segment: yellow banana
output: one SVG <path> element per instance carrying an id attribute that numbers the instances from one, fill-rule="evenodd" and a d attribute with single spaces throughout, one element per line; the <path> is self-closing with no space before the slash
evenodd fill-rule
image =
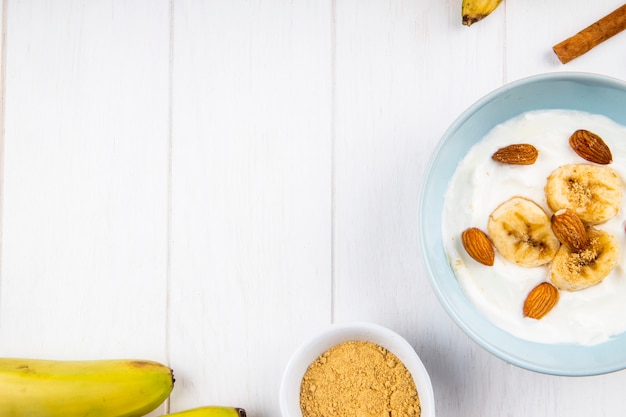
<path id="1" fill-rule="evenodd" d="M 244 409 L 235 407 L 215 406 L 205 406 L 174 413 L 162 417 L 246 417 L 246 413 Z"/>
<path id="2" fill-rule="evenodd" d="M 467 26 L 469 26 L 483 19 L 489 15 L 501 4 L 502 0 L 462 0 L 462 23 Z"/>
<path id="3" fill-rule="evenodd" d="M 50 360 L 12 358 L 0 358 L 0 417 L 34 416 L 39 417 L 68 417 L 79 416 L 102 417 L 127 417 L 142 416 L 157 408 L 169 395 L 173 388 L 174 381 L 172 370 L 164 365 L 156 362 L 141 360 L 54 361 Z"/>

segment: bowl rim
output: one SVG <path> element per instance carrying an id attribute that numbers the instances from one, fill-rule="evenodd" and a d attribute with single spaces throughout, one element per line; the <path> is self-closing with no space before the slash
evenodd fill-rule
<path id="1" fill-rule="evenodd" d="M 432 182 L 431 174 L 447 139 L 460 129 L 471 116 L 494 99 L 528 85 L 553 81 L 569 81 L 586 85 L 595 84 L 605 87 L 626 92 L 626 81 L 610 76 L 587 72 L 561 71 L 532 75 L 509 82 L 484 95 L 472 104 L 458 116 L 439 139 L 423 172 L 423 180 L 419 190 L 418 207 L 418 243 L 423 265 L 432 288 L 444 309 L 461 330 L 481 347 L 503 360 L 521 368 L 541 373 L 562 376 L 588 376 L 604 374 L 621 370 L 626 368 L 626 357 L 612 363 L 593 363 L 595 357 L 589 358 L 590 366 L 573 369 L 561 366 L 553 366 L 548 363 L 538 363 L 529 356 L 518 353 L 513 354 L 475 331 L 467 322 L 467 318 L 456 309 L 452 300 L 445 294 L 438 281 L 429 251 L 429 245 L 432 246 L 424 232 L 427 227 L 425 215 L 427 206 L 426 195 Z M 515 343 L 527 346 L 532 349 L 544 348 L 550 350 L 551 355 L 558 354 L 557 350 L 562 349 L 568 353 L 585 348 L 580 345 L 562 344 L 545 344 L 533 342 L 513 336 L 491 324 L 494 334 L 499 333 L 501 337 L 509 339 L 507 343 Z M 589 347 L 592 352 L 594 346 L 609 345 L 614 341 L 610 341 Z M 471 306 L 476 315 L 482 315 L 476 308 Z M 449 273 L 454 275 L 448 263 Z M 618 347 L 625 345 L 626 339 Z"/>
<path id="2" fill-rule="evenodd" d="M 294 381 L 300 381 L 309 365 L 320 355 L 330 348 L 342 342 L 357 340 L 369 341 L 383 347 L 398 357 L 411 374 L 416 385 L 421 407 L 421 417 L 435 417 L 435 404 L 434 393 L 431 380 L 427 370 L 416 351 L 406 339 L 394 331 L 382 325 L 366 321 L 353 321 L 342 323 L 331 323 L 301 343 L 293 353 L 285 366 L 279 390 L 279 406 L 282 417 L 301 417 L 301 413 L 294 415 L 289 412 L 293 407 L 292 401 L 294 396 L 299 400 L 299 384 L 294 388 Z"/>

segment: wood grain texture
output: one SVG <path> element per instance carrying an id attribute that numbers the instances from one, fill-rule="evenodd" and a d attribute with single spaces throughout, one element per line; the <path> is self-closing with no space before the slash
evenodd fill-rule
<path id="1" fill-rule="evenodd" d="M 132 1 L 123 4 L 107 1 L 95 3 L 8 2 L 7 16 L 6 75 L 2 232 L 2 298 L 0 302 L 0 349 L 3 355 L 44 356 L 52 358 L 140 356 L 165 361 L 167 218 L 167 119 L 168 35 L 167 3 Z"/>
<path id="2" fill-rule="evenodd" d="M 188 0 L 174 3 L 173 133 L 172 138 L 172 222 L 170 324 L 171 364 L 177 370 L 179 389 L 172 397 L 172 411 L 202 404 L 228 404 L 246 408 L 251 416 L 278 415 L 278 391 L 281 374 L 293 349 L 313 331 L 330 322 L 331 306 L 331 15 L 330 2 L 307 1 L 303 2 L 208 2 Z"/>
<path id="3" fill-rule="evenodd" d="M 33 1 L 7 3 L 5 115 L 3 153 L 2 262 L 0 273 L 0 356 L 10 356 L 67 359 L 136 358 L 166 362 L 167 273 L 168 97 L 168 47 L 169 31 L 167 2 L 143 1 L 82 3 Z M 149 415 L 159 415 L 166 411 L 165 404 Z"/>
<path id="4" fill-rule="evenodd" d="M 0 111 L 0 310 L 1 312 L 2 294 L 2 274 L 1 270 L 3 250 L 2 252 L 3 226 L 2 215 L 4 211 L 3 209 L 4 193 L 4 173 L 5 169 L 4 154 L 4 137 L 5 107 L 6 67 L 5 63 L 6 59 L 6 8 L 7 6 L 5 1 L 0 1 L 0 60 Z M 0 317 L 0 327 L 1 325 L 1 315 Z"/>
<path id="5" fill-rule="evenodd" d="M 623 77 L 622 33 L 567 65 L 559 64 L 550 47 L 621 5 L 617 2 L 506 0 L 490 17 L 470 27 L 462 26 L 460 0 L 313 1 L 265 0 L 179 0 L 29 1 L 3 0 L 4 100 L 0 210 L 0 355 L 75 358 L 137 356 L 164 361 L 174 368 L 177 382 L 169 403 L 154 414 L 214 403 L 244 407 L 251 417 L 278 416 L 278 388 L 287 359 L 302 341 L 330 323 L 363 320 L 378 322 L 405 336 L 421 356 L 433 380 L 438 415 L 488 417 L 621 416 L 625 372 L 589 378 L 564 378 L 533 373 L 502 362 L 470 340 L 444 312 L 429 284 L 419 250 L 417 220 L 419 192 L 430 155 L 446 129 L 469 105 L 502 84 L 536 73 L 575 70 Z"/>
<path id="6" fill-rule="evenodd" d="M 469 28 L 461 25 L 460 3 L 450 1 L 446 3 L 402 1 L 371 2 L 337 1 L 336 16 L 335 208 L 335 317 L 337 321 L 368 320 L 380 323 L 397 331 L 412 343 L 432 373 L 437 408 L 440 415 L 458 415 L 462 409 L 486 410 L 481 396 L 488 395 L 477 387 L 471 388 L 475 382 L 471 369 L 500 366 L 456 330 L 438 304 L 429 284 L 419 255 L 417 222 L 419 193 L 423 171 L 438 140 L 452 121 L 471 103 L 501 83 L 504 75 L 501 63 L 504 56 L 504 14 L 500 10 L 491 18 Z"/>
<path id="7" fill-rule="evenodd" d="M 624 79 L 624 62 L 626 62 L 626 53 L 623 46 L 626 41 L 626 33 L 620 33 L 583 55 L 566 64 L 561 63 L 552 49 L 553 46 L 575 34 L 622 5 L 624 1 L 616 0 L 607 0 L 600 2 L 590 2 L 581 0 L 569 1 L 566 6 L 561 2 L 555 1 L 543 2 L 539 0 L 530 0 L 526 3 L 510 1 L 506 3 L 507 51 L 506 67 L 507 71 L 507 82 L 539 73 L 562 71 L 574 71 L 591 72 Z"/>

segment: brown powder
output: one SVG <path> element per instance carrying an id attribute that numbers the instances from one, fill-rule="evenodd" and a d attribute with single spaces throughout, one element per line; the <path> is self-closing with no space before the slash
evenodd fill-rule
<path id="1" fill-rule="evenodd" d="M 373 343 L 362 341 L 352 341 L 339 344 L 325 352 L 310 365 L 303 378 L 300 391 L 300 403 L 303 417 L 419 417 L 421 412 L 419 398 L 413 378 L 402 362 L 393 354 L 384 348 Z"/>

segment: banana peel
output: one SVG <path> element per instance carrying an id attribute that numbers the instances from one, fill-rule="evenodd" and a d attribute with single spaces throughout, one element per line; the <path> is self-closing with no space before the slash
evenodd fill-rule
<path id="1" fill-rule="evenodd" d="M 146 360 L 98 360 L 76 361 L 47 360 L 26 358 L 0 358 L 0 417 L 75 417 L 83 416 L 98 417 L 138 417 L 143 416 L 154 410 L 168 398 L 174 386 L 173 371 L 168 367 L 157 362 Z M 247 417 L 244 408 L 211 405 L 194 408 L 166 415 L 162 417 Z"/>
<path id="2" fill-rule="evenodd" d="M 203 406 L 165 415 L 161 417 L 246 417 L 246 412 L 243 408 L 222 406 Z"/>
<path id="3" fill-rule="evenodd" d="M 0 358 L 0 417 L 36 416 L 41 417 L 65 417 L 80 416 L 101 417 L 137 417 L 142 416 L 156 409 L 171 393 L 174 383 L 173 373 L 170 368 L 160 363 L 146 360 L 116 360 L 64 361 L 18 358 Z"/>
<path id="4" fill-rule="evenodd" d="M 462 21 L 463 25 L 469 26 L 489 16 L 501 4 L 503 0 L 462 0 Z"/>

